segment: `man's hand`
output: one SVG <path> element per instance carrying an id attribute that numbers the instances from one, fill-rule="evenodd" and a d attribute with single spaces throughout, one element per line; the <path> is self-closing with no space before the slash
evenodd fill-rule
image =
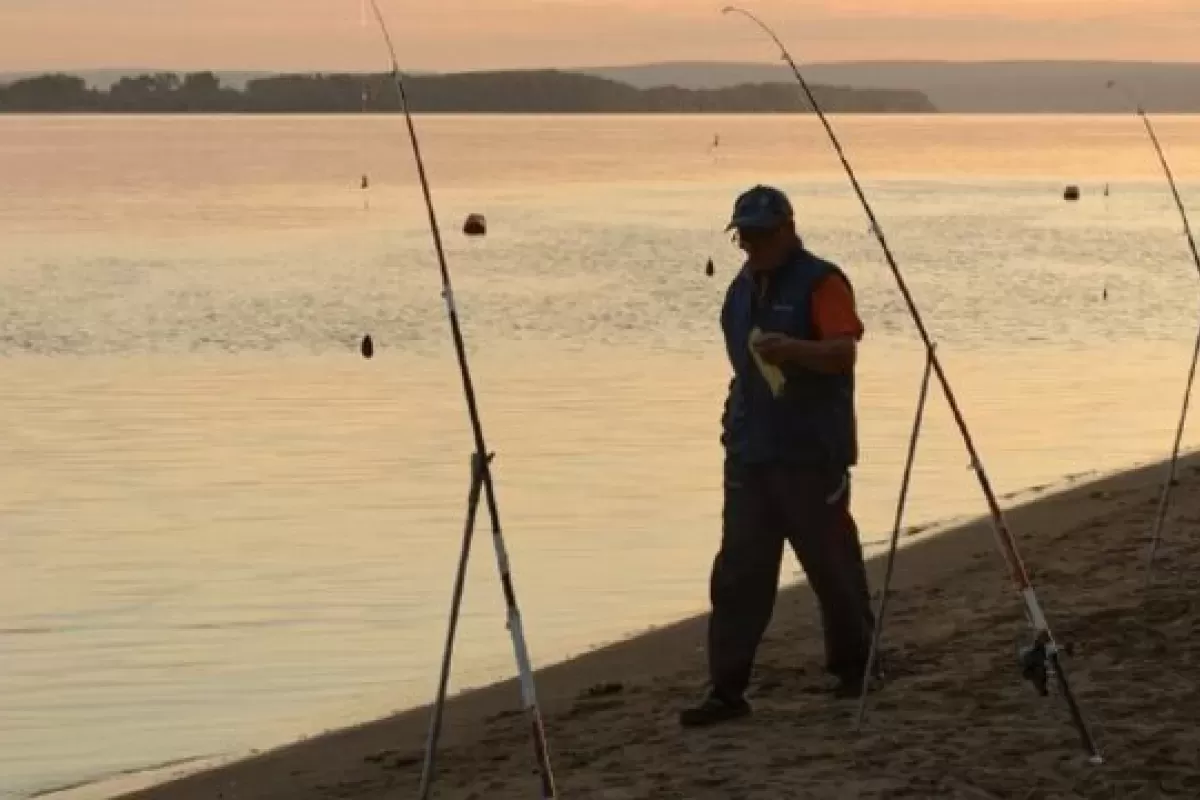
<path id="1" fill-rule="evenodd" d="M 765 333 L 753 345 L 755 350 L 764 362 L 776 366 L 782 366 L 792 359 L 797 340 L 779 333 Z"/>
<path id="2" fill-rule="evenodd" d="M 829 374 L 850 373 L 854 368 L 857 352 L 857 344 L 854 337 L 846 336 L 817 341 L 801 340 L 777 333 L 765 333 L 752 345 L 763 362 L 779 367 L 789 365 Z"/>

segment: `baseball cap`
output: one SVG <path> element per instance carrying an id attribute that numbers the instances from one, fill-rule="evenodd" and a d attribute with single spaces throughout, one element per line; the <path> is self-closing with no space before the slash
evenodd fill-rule
<path id="1" fill-rule="evenodd" d="M 757 185 L 742 193 L 736 200 L 731 219 L 726 230 L 737 228 L 772 228 L 792 218 L 794 214 L 792 206 L 785 193 L 776 188 L 763 185 Z"/>

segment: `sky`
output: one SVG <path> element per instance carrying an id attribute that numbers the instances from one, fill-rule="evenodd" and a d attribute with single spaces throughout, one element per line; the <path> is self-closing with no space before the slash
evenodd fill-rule
<path id="1" fill-rule="evenodd" d="M 0 0 L 0 71 L 119 67 L 123 68 L 382 71 L 388 64 L 377 29 L 363 24 L 363 0 Z M 744 0 L 745 6 L 775 27 L 798 60 L 807 62 L 897 59 L 991 60 L 1000 59 L 1200 60 L 1200 0 Z M 772 61 L 775 51 L 743 18 L 721 16 L 719 0 L 378 0 L 395 38 L 403 69 L 441 71 L 498 68 L 601 66 L 671 60 Z"/>

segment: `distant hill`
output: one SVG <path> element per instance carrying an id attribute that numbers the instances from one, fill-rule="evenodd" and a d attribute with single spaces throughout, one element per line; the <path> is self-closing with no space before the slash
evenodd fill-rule
<path id="1" fill-rule="evenodd" d="M 1109 62 L 1099 61 L 1000 61 L 984 62 L 879 61 L 811 64 L 803 67 L 807 79 L 820 83 L 911 90 L 923 93 L 943 113 L 1110 113 L 1128 110 L 1128 103 L 1119 94 L 1104 89 L 1107 81 L 1115 79 L 1138 93 L 1148 110 L 1166 113 L 1200 112 L 1200 63 Z M 673 85 L 693 89 L 708 89 L 748 82 L 793 80 L 789 69 L 781 64 L 713 62 L 666 62 L 628 66 L 581 68 L 581 72 L 622 81 L 638 87 Z"/>
<path id="2" fill-rule="evenodd" d="M 83 77 L 58 74 L 24 78 L 0 87 L 0 113 L 351 113 L 396 111 L 399 104 L 389 75 L 315 74 L 248 78 L 242 88 L 233 88 L 212 72 L 180 74 L 163 72 L 121 77 L 106 88 L 98 88 Z M 421 113 L 793 113 L 807 110 L 794 82 L 750 83 L 707 89 L 668 87 L 638 88 L 609 78 L 552 70 L 522 70 L 407 76 L 406 85 L 412 110 Z M 937 110 L 922 94 L 905 90 L 882 90 L 816 85 L 813 91 L 824 108 L 845 113 L 931 113 Z"/>

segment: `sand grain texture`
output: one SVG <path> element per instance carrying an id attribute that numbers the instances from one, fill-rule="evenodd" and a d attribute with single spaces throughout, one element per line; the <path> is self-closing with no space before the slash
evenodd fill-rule
<path id="1" fill-rule="evenodd" d="M 1007 512 L 1057 636 L 1075 650 L 1067 662 L 1074 687 L 1109 762 L 1099 768 L 1087 765 L 1060 697 L 1040 698 L 1019 673 L 1015 655 L 1030 635 L 986 525 L 977 522 L 901 550 L 885 641 L 889 683 L 873 697 L 862 735 L 851 730 L 855 704 L 822 693 L 820 635 L 807 586 L 784 592 L 759 660 L 752 718 L 709 730 L 680 731 L 675 720 L 679 707 L 695 699 L 703 683 L 703 619 L 689 620 L 539 672 L 539 683 L 560 797 L 588 800 L 773 800 L 777 798 L 959 798 L 963 800 L 1200 797 L 1200 639 L 1200 459 L 1185 463 L 1166 530 L 1154 590 L 1144 592 L 1146 546 L 1163 469 L 1154 465 L 1040 499 Z M 127 800 L 378 800 L 416 797 L 428 709 L 416 710 L 132 795 Z M 517 686 L 511 681 L 458 697 L 450 704 L 435 797 L 450 800 L 526 800 L 539 797 L 527 724 L 518 710 Z"/>

